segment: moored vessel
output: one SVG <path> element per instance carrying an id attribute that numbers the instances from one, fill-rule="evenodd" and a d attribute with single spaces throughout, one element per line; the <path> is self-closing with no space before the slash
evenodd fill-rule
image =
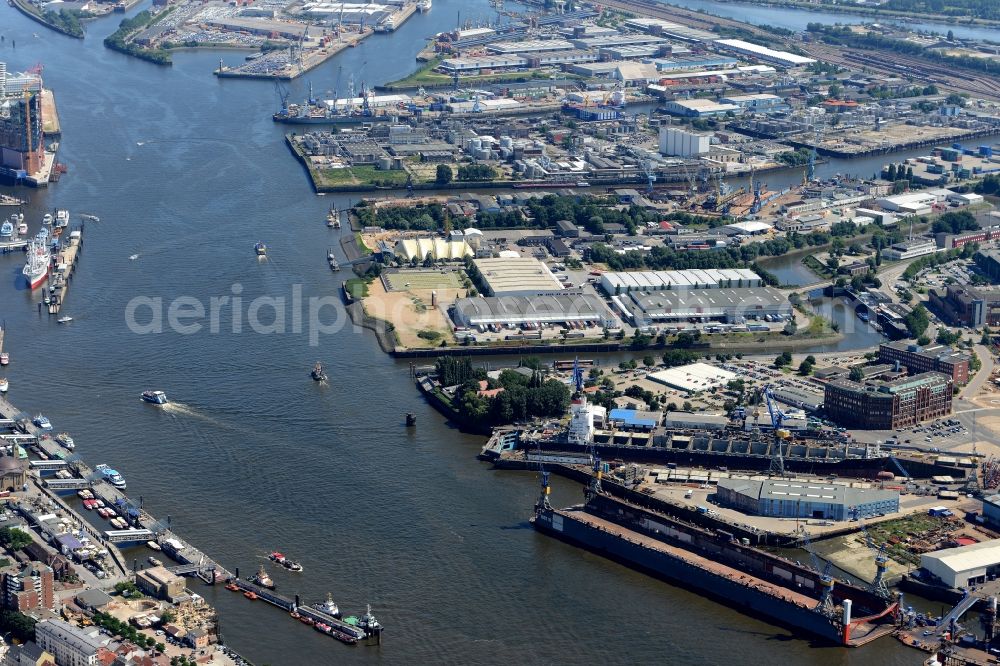
<path id="1" fill-rule="evenodd" d="M 42 414 L 37 414 L 33 420 L 33 424 L 39 428 L 45 430 L 51 430 L 52 426 L 50 420 Z"/>
<path id="2" fill-rule="evenodd" d="M 4 393 L 8 392 L 9 388 L 9 380 L 6 378 L 0 378 L 0 393 Z"/>
<path id="3" fill-rule="evenodd" d="M 55 441 L 62 446 L 68 450 L 75 450 L 75 443 L 73 439 L 69 434 L 65 432 L 61 432 L 55 436 Z"/>
<path id="4" fill-rule="evenodd" d="M 265 570 L 262 564 L 257 572 L 249 578 L 249 581 L 263 588 L 274 590 L 276 586 L 274 582 Z"/>
<path id="5" fill-rule="evenodd" d="M 116 470 L 105 464 L 100 464 L 95 467 L 96 472 L 101 473 L 102 477 L 115 488 L 122 489 L 126 489 L 126 483 L 124 477 Z"/>
<path id="6" fill-rule="evenodd" d="M 22 272 L 28 282 L 30 289 L 34 289 L 41 285 L 48 275 L 50 262 L 50 254 L 45 240 L 37 238 L 29 242 L 27 249 L 27 257 Z"/>

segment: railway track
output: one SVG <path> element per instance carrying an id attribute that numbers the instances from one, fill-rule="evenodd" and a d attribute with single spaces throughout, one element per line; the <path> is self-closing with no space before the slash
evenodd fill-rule
<path id="1" fill-rule="evenodd" d="M 737 29 L 745 30 L 758 35 L 770 35 L 764 31 L 752 25 L 726 18 L 702 14 L 686 9 L 650 0 L 602 0 L 601 5 L 608 8 L 638 14 L 645 17 L 658 18 L 671 21 L 691 27 L 710 31 L 717 25 Z"/>

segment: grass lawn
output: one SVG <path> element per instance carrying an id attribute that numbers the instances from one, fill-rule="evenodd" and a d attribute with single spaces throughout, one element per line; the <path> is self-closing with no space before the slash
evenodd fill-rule
<path id="1" fill-rule="evenodd" d="M 345 288 L 348 294 L 355 299 L 363 298 L 368 296 L 368 285 L 367 281 L 361 278 L 352 278 L 346 281 Z"/>
<path id="2" fill-rule="evenodd" d="M 386 279 L 392 291 L 414 290 L 457 289 L 462 286 L 460 276 L 454 271 L 441 272 L 421 271 L 408 271 L 399 273 L 389 272 L 384 273 Z"/>
<path id="3" fill-rule="evenodd" d="M 408 178 L 408 172 L 400 170 L 379 170 L 371 165 L 361 165 L 337 169 L 318 169 L 314 171 L 318 186 L 359 185 L 385 185 L 404 186 Z"/>

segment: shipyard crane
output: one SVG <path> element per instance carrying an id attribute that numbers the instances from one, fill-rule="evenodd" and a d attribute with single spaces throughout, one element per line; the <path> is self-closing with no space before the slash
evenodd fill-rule
<path id="1" fill-rule="evenodd" d="M 333 111 L 336 112 L 339 92 L 339 87 L 341 79 L 343 66 L 339 66 L 338 68 L 336 77 L 333 89 Z"/>
<path id="2" fill-rule="evenodd" d="M 762 391 L 770 418 L 775 449 L 772 453 L 769 475 L 775 475 L 781 477 L 785 476 L 785 470 L 783 454 L 783 440 L 790 436 L 789 431 L 781 427 L 786 416 L 774 403 L 770 385 L 766 385 Z"/>
<path id="3" fill-rule="evenodd" d="M 761 197 L 763 184 L 754 178 L 754 171 L 752 168 L 751 173 L 751 179 L 753 195 L 753 202 L 750 208 L 749 212 L 755 215 L 760 212 L 763 204 Z"/>
<path id="4" fill-rule="evenodd" d="M 803 529 L 801 533 L 802 535 L 804 547 L 810 556 L 813 568 L 820 574 L 819 582 L 821 587 L 819 600 L 817 605 L 814 610 L 825 615 L 831 616 L 835 613 L 834 604 L 832 598 L 832 592 L 835 585 L 835 580 L 830 574 L 832 566 L 830 562 L 826 562 L 824 567 L 815 553 L 807 530 Z"/>
<path id="5" fill-rule="evenodd" d="M 868 531 L 857 507 L 850 507 L 849 511 L 853 519 L 858 521 L 867 546 L 874 554 L 874 560 L 876 568 L 876 573 L 870 585 L 870 591 L 883 599 L 890 599 L 891 595 L 885 581 L 885 574 L 887 570 L 888 555 L 886 555 L 884 542 L 880 547 L 876 546 Z"/>
<path id="6" fill-rule="evenodd" d="M 642 172 L 646 179 L 647 185 L 647 194 L 652 194 L 654 190 L 653 184 L 656 180 L 656 175 L 654 170 L 652 161 L 648 159 L 640 159 L 640 165 Z"/>
<path id="7" fill-rule="evenodd" d="M 275 79 L 275 89 L 280 101 L 280 112 L 287 114 L 288 112 L 288 100 L 290 93 L 280 80 Z"/>

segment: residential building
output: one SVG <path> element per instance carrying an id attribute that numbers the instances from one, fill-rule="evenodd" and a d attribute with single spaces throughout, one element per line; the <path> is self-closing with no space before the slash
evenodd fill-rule
<path id="1" fill-rule="evenodd" d="M 934 344 L 922 347 L 901 341 L 899 342 L 888 342 L 880 344 L 878 362 L 885 364 L 893 364 L 897 362 L 906 367 L 909 374 L 936 372 L 948 375 L 956 386 L 968 383 L 970 370 L 971 354 L 942 345 Z"/>
<path id="2" fill-rule="evenodd" d="M 36 624 L 35 631 L 38 646 L 55 657 L 56 663 L 60 666 L 95 666 L 98 662 L 98 652 L 108 641 L 102 639 L 99 628 L 94 627 L 80 628 L 61 620 L 45 620 Z"/>
<path id="3" fill-rule="evenodd" d="M 855 488 L 835 483 L 786 479 L 753 480 L 747 479 L 720 479 L 716 494 L 720 503 L 754 515 L 788 518 L 808 518 L 845 521 L 855 517 L 862 519 L 892 513 L 899 512 L 899 492 L 870 488 Z"/>
<path id="4" fill-rule="evenodd" d="M 3 666 L 56 666 L 55 656 L 39 647 L 33 640 L 23 644 L 12 644 L 3 659 Z"/>
<path id="5" fill-rule="evenodd" d="M 2 574 L 3 585 L 2 592 L 3 608 L 24 612 L 41 609 L 50 610 L 55 610 L 55 601 L 53 592 L 54 574 L 53 569 L 46 565 L 37 562 L 33 562 L 18 570 L 5 570 Z"/>
<path id="6" fill-rule="evenodd" d="M 824 400 L 825 412 L 830 419 L 842 426 L 873 430 L 893 430 L 951 414 L 953 383 L 950 377 L 936 372 L 928 372 L 889 381 L 868 380 L 863 383 L 840 379 L 830 381 L 825 387 Z"/>

